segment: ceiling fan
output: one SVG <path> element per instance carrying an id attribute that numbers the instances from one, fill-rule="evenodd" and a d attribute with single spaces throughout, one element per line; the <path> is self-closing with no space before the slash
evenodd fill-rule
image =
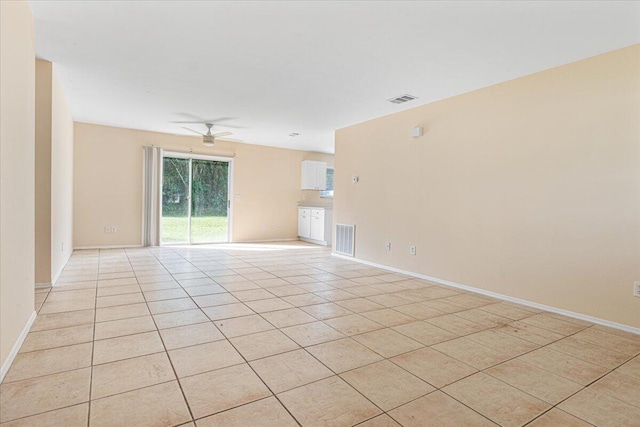
<path id="1" fill-rule="evenodd" d="M 213 123 L 204 123 L 207 128 L 207 133 L 205 134 L 189 128 L 183 127 L 185 129 L 203 136 L 203 144 L 209 147 L 213 146 L 215 142 L 215 138 L 231 135 L 234 133 L 228 131 L 222 132 L 212 133 L 211 128 L 213 127 Z"/>
<path id="2" fill-rule="evenodd" d="M 242 129 L 243 127 L 241 126 L 225 124 L 221 124 L 219 123 L 228 121 L 236 119 L 233 117 L 221 117 L 213 119 L 207 119 L 188 113 L 177 113 L 177 114 L 185 117 L 189 120 L 178 121 L 174 121 L 170 123 L 187 124 L 204 124 L 211 123 L 211 124 L 227 128 L 235 128 Z"/>
<path id="3" fill-rule="evenodd" d="M 235 119 L 232 117 L 224 117 L 208 120 L 189 113 L 177 113 L 190 119 L 186 121 L 174 121 L 171 123 L 186 124 L 204 124 L 207 128 L 207 133 L 205 134 L 187 127 L 182 127 L 185 129 L 203 136 L 203 144 L 206 146 L 213 146 L 215 142 L 215 138 L 232 135 L 232 132 L 224 132 L 212 133 L 211 130 L 214 125 L 220 126 L 219 123 L 224 121 L 233 120 Z M 229 125 L 221 125 L 222 127 L 237 128 L 242 128 L 241 126 Z"/>

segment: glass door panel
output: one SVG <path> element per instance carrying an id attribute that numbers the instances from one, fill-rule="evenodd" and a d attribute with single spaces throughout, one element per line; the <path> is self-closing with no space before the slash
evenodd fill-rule
<path id="1" fill-rule="evenodd" d="M 189 215 L 190 205 L 189 201 L 190 163 L 189 159 L 180 158 L 164 157 L 163 164 L 162 212 L 161 239 L 163 244 L 182 243 L 189 243 Z"/>
<path id="2" fill-rule="evenodd" d="M 228 241 L 228 190 L 229 162 L 192 159 L 191 201 L 191 243 L 215 243 Z"/>

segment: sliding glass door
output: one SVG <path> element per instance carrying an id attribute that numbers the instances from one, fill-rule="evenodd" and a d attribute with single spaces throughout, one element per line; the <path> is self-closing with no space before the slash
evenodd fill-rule
<path id="1" fill-rule="evenodd" d="M 173 155 L 166 152 L 164 159 L 163 170 L 163 187 L 162 224 L 161 239 L 163 244 L 178 244 L 217 243 L 230 241 L 230 202 L 229 198 L 230 176 L 230 160 L 199 157 L 183 157 L 177 154 Z"/>
<path id="2" fill-rule="evenodd" d="M 163 179 L 162 212 L 161 243 L 165 244 L 178 243 L 189 243 L 189 235 L 190 163 L 190 159 L 169 157 L 165 156 L 163 160 Z"/>
<path id="3" fill-rule="evenodd" d="M 205 243 L 228 242 L 228 228 L 229 224 L 228 209 L 229 205 L 228 190 L 229 163 L 226 162 L 192 159 L 191 222 L 191 243 Z"/>

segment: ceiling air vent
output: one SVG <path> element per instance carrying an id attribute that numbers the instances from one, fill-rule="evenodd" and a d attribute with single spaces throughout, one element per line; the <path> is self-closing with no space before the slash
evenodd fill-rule
<path id="1" fill-rule="evenodd" d="M 407 102 L 416 99 L 418 97 L 407 94 L 405 94 L 400 96 L 389 99 L 387 100 L 390 102 L 395 104 L 399 104 Z"/>

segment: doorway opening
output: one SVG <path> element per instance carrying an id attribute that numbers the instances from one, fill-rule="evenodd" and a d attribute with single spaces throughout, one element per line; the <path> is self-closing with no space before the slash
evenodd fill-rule
<path id="1" fill-rule="evenodd" d="M 165 152 L 163 161 L 161 244 L 199 244 L 231 242 L 231 215 L 232 207 L 230 198 L 232 182 L 232 159 L 215 157 Z"/>

